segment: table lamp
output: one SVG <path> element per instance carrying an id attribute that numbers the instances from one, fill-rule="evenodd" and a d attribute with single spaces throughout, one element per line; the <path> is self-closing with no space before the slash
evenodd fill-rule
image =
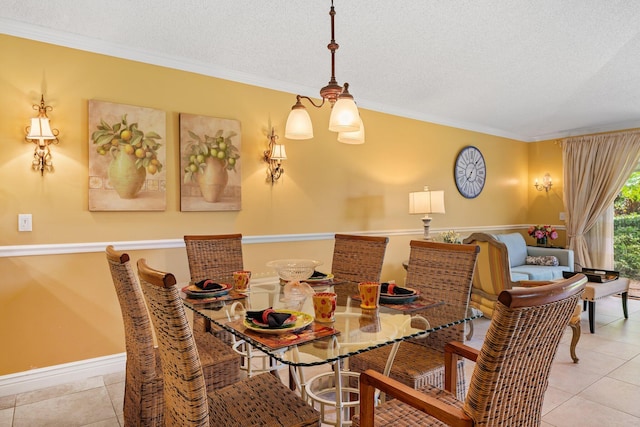
<path id="1" fill-rule="evenodd" d="M 430 191 L 427 185 L 425 186 L 423 191 L 409 193 L 409 214 L 426 214 L 422 219 L 424 227 L 424 240 L 430 240 L 429 233 L 430 222 L 432 218 L 428 215 L 435 213 L 445 213 L 444 196 L 444 191 Z"/>

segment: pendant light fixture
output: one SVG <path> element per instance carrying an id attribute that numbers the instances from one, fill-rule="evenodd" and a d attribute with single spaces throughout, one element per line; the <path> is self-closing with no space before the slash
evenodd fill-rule
<path id="1" fill-rule="evenodd" d="M 292 108 L 287 120 L 285 130 L 285 138 L 290 139 L 300 140 L 313 138 L 313 128 L 311 120 L 306 108 L 302 103 L 302 99 L 307 99 L 315 108 L 321 108 L 328 100 L 332 109 L 329 122 L 329 131 L 338 132 L 338 141 L 350 144 L 364 144 L 364 127 L 353 97 L 348 90 L 349 84 L 345 83 L 343 87 L 338 84 L 335 75 L 335 53 L 339 46 L 335 41 L 334 21 L 335 11 L 332 0 L 330 12 L 331 22 L 331 40 L 328 47 L 331 53 L 331 78 L 327 85 L 319 91 L 323 102 L 316 104 L 310 97 L 298 95 L 296 103 Z"/>

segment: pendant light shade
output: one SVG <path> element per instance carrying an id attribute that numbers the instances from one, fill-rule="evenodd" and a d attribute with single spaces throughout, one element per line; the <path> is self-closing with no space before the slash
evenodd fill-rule
<path id="1" fill-rule="evenodd" d="M 329 124 L 329 130 L 335 132 L 353 132 L 359 130 L 361 120 L 360 119 L 357 107 L 353 99 L 350 95 L 346 97 L 341 95 L 333 107 L 331 112 Z"/>
<path id="2" fill-rule="evenodd" d="M 358 131 L 350 132 L 339 132 L 337 140 L 342 143 L 349 144 L 364 144 L 365 140 L 365 135 L 364 124 L 360 118 L 360 128 Z"/>
<path id="3" fill-rule="evenodd" d="M 287 139 L 298 140 L 313 139 L 313 128 L 311 119 L 305 107 L 299 101 L 291 110 L 287 119 L 285 130 L 285 136 Z"/>

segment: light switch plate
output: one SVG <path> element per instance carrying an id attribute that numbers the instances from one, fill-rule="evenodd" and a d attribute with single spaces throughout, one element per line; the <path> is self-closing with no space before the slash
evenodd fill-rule
<path id="1" fill-rule="evenodd" d="M 32 230 L 32 215 L 30 214 L 19 214 L 18 217 L 18 231 L 26 231 L 31 232 Z"/>

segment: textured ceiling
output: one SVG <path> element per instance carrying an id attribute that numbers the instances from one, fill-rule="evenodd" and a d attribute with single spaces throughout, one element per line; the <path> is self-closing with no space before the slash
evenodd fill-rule
<path id="1" fill-rule="evenodd" d="M 350 90 L 360 107 L 412 118 L 527 141 L 640 126 L 640 0 L 409 0 L 395 1 L 367 0 L 335 0 L 336 41 L 341 45 L 336 54 L 336 76 L 339 83 L 350 82 Z M 330 78 L 330 54 L 326 47 L 330 39 L 329 0 L 196 0 L 188 1 L 160 0 L 47 0 L 0 0 L 0 33 L 181 69 L 284 91 L 318 97 L 318 91 Z M 282 105 L 284 116 L 291 105 Z"/>

